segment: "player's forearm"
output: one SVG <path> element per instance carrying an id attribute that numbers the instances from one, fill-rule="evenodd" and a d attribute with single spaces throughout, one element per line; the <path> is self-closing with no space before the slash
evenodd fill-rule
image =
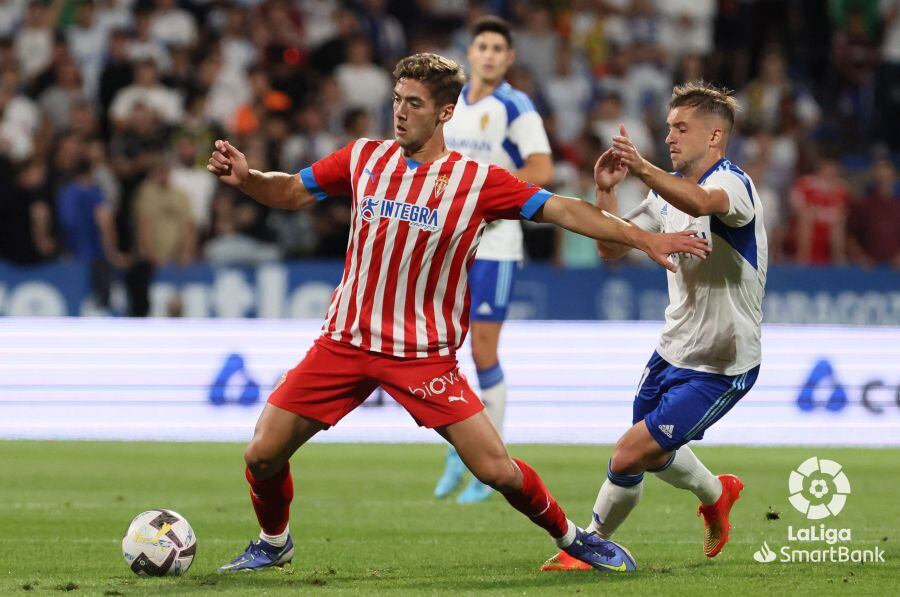
<path id="1" fill-rule="evenodd" d="M 649 188 L 656 192 L 666 201 L 679 210 L 694 217 L 704 216 L 720 212 L 713 203 L 713 198 L 708 190 L 693 182 L 666 172 L 645 160 L 644 171 L 638 176 Z"/>
<path id="2" fill-rule="evenodd" d="M 251 169 L 247 178 L 238 188 L 258 202 L 272 208 L 290 210 L 297 210 L 313 203 L 316 199 L 304 186 L 299 176 L 280 172 L 262 172 Z"/>
<path id="3" fill-rule="evenodd" d="M 606 260 L 612 260 L 620 258 L 628 252 L 631 247 L 623 244 L 597 240 L 596 244 L 599 255 Z M 618 215 L 617 199 L 614 187 L 606 192 L 597 187 L 595 195 L 595 205 L 610 214 Z"/>
<path id="4" fill-rule="evenodd" d="M 536 219 L 536 221 L 553 223 L 573 232 L 601 241 L 622 244 L 630 247 L 641 248 L 645 246 L 644 239 L 646 233 L 625 221 L 593 205 L 576 199 L 554 195 L 545 205 Z"/>

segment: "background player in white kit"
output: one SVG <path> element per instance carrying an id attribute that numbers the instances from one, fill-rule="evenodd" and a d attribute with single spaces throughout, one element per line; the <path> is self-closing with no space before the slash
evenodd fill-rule
<path id="1" fill-rule="evenodd" d="M 512 87 L 504 79 L 515 58 L 509 24 L 497 17 L 489 16 L 478 20 L 472 27 L 473 39 L 467 51 L 471 75 L 460 96 L 453 117 L 445 126 L 445 138 L 448 147 L 480 162 L 498 165 L 514 173 L 518 178 L 541 187 L 551 183 L 553 172 L 550 145 L 541 119 L 528 96 Z M 524 256 L 522 230 L 519 221 L 495 221 L 487 226 L 469 274 L 471 301 L 471 348 L 484 404 L 498 430 L 502 433 L 507 396 L 507 390 L 498 354 L 498 347 L 502 324 L 505 319 L 517 268 Z M 446 497 L 462 482 L 466 469 L 453 447 L 447 453 L 445 470 L 435 489 L 436 498 Z M 473 503 L 489 498 L 493 490 L 474 478 L 456 500 L 461 503 Z"/>
<path id="2" fill-rule="evenodd" d="M 667 120 L 669 133 L 666 139 L 676 174 L 669 174 L 647 162 L 638 153 L 623 127 L 596 165 L 597 205 L 610 213 L 616 213 L 615 186 L 630 172 L 651 189 L 644 202 L 624 217 L 643 230 L 663 233 L 694 228 L 710 241 L 712 252 L 706 261 L 678 255 L 678 272 L 667 274 L 670 303 L 665 313 L 666 323 L 658 346 L 645 369 L 634 401 L 633 425 L 617 442 L 594 507 L 590 531 L 608 539 L 640 500 L 645 470 L 676 487 L 690 490 L 699 498 L 706 531 L 704 551 L 709 558 L 717 555 L 729 538 L 729 513 L 744 484 L 734 475 L 713 476 L 686 444 L 703 438 L 704 431 L 727 413 L 755 384 L 761 360 L 760 341 L 761 306 L 767 270 L 767 242 L 763 222 L 763 207 L 750 178 L 723 156 L 734 121 L 738 103 L 728 92 L 701 81 L 675 87 Z M 568 570 L 585 568 L 564 554 L 558 554 L 543 565 L 542 570 Z M 614 260 L 628 251 L 627 246 L 597 241 L 602 257 Z"/>

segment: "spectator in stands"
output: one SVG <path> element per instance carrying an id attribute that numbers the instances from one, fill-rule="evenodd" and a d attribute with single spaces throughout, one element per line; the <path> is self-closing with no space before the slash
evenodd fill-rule
<path id="1" fill-rule="evenodd" d="M 181 119 L 183 112 L 182 99 L 177 92 L 167 87 L 160 82 L 156 63 L 150 59 L 143 59 L 135 66 L 135 79 L 134 83 L 120 90 L 113 101 L 110 110 L 111 116 L 115 124 L 121 128 L 126 126 L 126 121 L 133 117 L 134 110 L 137 105 L 142 105 L 154 112 L 160 121 L 168 125 L 174 125 Z"/>
<path id="2" fill-rule="evenodd" d="M 557 226 L 554 231 L 556 237 L 554 263 L 560 266 L 570 268 L 594 268 L 602 263 L 596 246 L 596 242 L 583 236 L 568 231 Z M 562 195 L 581 199 L 589 203 L 594 203 L 596 185 L 593 175 L 593 167 L 589 164 L 576 168 L 568 163 L 554 165 L 554 187 Z"/>
<path id="3" fill-rule="evenodd" d="M 73 106 L 86 98 L 81 81 L 81 73 L 76 63 L 67 58 L 54 65 L 55 83 L 45 90 L 38 99 L 38 103 L 52 125 L 54 132 L 58 133 L 71 127 L 71 111 Z"/>
<path id="4" fill-rule="evenodd" d="M 362 32 L 372 41 L 375 61 L 387 69 L 392 71 L 396 62 L 406 54 L 406 35 L 398 19 L 387 12 L 387 0 L 361 0 L 360 5 L 359 18 Z"/>
<path id="5" fill-rule="evenodd" d="M 154 40 L 168 47 L 176 46 L 193 47 L 197 41 L 197 32 L 195 20 L 190 13 L 178 7 L 176 0 L 155 0 L 155 10 L 151 18 L 150 32 Z"/>
<path id="6" fill-rule="evenodd" d="M 663 24 L 663 32 L 662 36 L 668 55 L 675 60 L 685 54 L 694 53 L 704 56 L 709 55 L 713 49 L 713 29 L 716 6 L 715 0 L 667 0 L 658 4 Z"/>
<path id="7" fill-rule="evenodd" d="M 360 31 L 360 24 L 354 12 L 347 8 L 340 8 L 332 14 L 333 24 L 333 33 L 314 48 L 310 56 L 310 66 L 321 75 L 331 75 L 347 58 L 348 47 L 351 41 Z"/>
<path id="8" fill-rule="evenodd" d="M 881 46 L 881 59 L 876 86 L 876 109 L 877 118 L 875 132 L 877 137 L 886 141 L 894 152 L 900 153 L 900 127 L 896 126 L 896 116 L 900 111 L 900 0 L 882 0 L 879 6 L 884 25 Z"/>
<path id="9" fill-rule="evenodd" d="M 773 133 L 782 131 L 787 123 L 783 122 L 786 109 L 791 109 L 805 129 L 809 129 L 819 121 L 820 109 L 814 98 L 801 86 L 791 80 L 786 71 L 785 61 L 779 50 L 773 48 L 766 51 L 762 59 L 759 76 L 751 81 L 739 96 L 744 112 L 741 118 Z M 787 108 L 784 104 L 793 104 Z"/>
<path id="10" fill-rule="evenodd" d="M 585 125 L 587 112 L 593 96 L 592 79 L 585 71 L 584 66 L 579 64 L 570 46 L 563 44 L 558 50 L 554 76 L 545 82 L 544 91 L 554 122 L 554 128 L 557 140 L 562 143 L 570 143 L 582 133 Z"/>
<path id="11" fill-rule="evenodd" d="M 120 91 L 133 83 L 134 74 L 133 67 L 128 52 L 128 38 L 125 30 L 115 30 L 110 34 L 108 51 L 101 71 L 98 92 L 99 107 L 104 131 L 108 131 L 110 127 L 109 118 L 110 107 Z"/>
<path id="12" fill-rule="evenodd" d="M 866 266 L 877 264 L 886 264 L 900 269 L 900 186 L 894 166 L 888 159 L 880 158 L 873 164 L 871 171 L 871 182 L 867 193 L 853 205 L 850 211 L 848 248 L 853 262 Z"/>
<path id="13" fill-rule="evenodd" d="M 247 8 L 234 4 L 227 10 L 226 19 L 221 38 L 221 45 L 224 61 L 232 68 L 245 72 L 257 61 L 257 48 L 247 35 L 248 19 Z"/>
<path id="14" fill-rule="evenodd" d="M 0 158 L 0 184 L 5 190 L 0 201 L 0 259 L 8 260 L 19 264 L 33 264 L 53 258 L 57 252 L 58 246 L 53 234 L 51 202 L 47 189 L 46 168 L 42 160 L 35 158 L 20 163 L 12 181 L 14 167 L 8 159 Z"/>
<path id="15" fill-rule="evenodd" d="M 791 192 L 791 202 L 795 227 L 795 260 L 802 265 L 840 265 L 846 262 L 846 222 L 848 210 L 850 206 L 850 192 L 847 184 L 840 174 L 840 164 L 833 155 L 822 155 L 814 172 L 798 179 Z"/>
<path id="16" fill-rule="evenodd" d="M 36 137 L 39 133 L 43 122 L 43 118 L 36 104 L 29 98 L 20 92 L 20 79 L 16 68 L 9 68 L 0 73 L 0 154 L 7 156 L 14 162 L 20 162 L 31 156 L 35 148 Z"/>
<path id="17" fill-rule="evenodd" d="M 652 160 L 656 153 L 652 137 L 648 128 L 643 121 L 625 115 L 622 97 L 619 93 L 612 91 L 607 91 L 601 98 L 594 110 L 591 125 L 591 131 L 597 137 L 605 147 L 611 146 L 613 137 L 619 135 L 619 127 L 623 124 L 639 152 L 648 159 Z"/>
<path id="18" fill-rule="evenodd" d="M 368 111 L 362 108 L 356 108 L 347 111 L 344 118 L 344 141 L 347 142 L 362 138 L 377 138 L 377 133 L 374 128 L 374 124 Z"/>
<path id="19" fill-rule="evenodd" d="M 524 17 L 524 27 L 517 28 L 514 32 L 517 65 L 527 68 L 535 80 L 541 82 L 548 81 L 553 75 L 555 70 L 560 36 L 553 30 L 553 16 L 549 8 L 543 4 L 538 4 L 527 7 Z"/>
<path id="20" fill-rule="evenodd" d="M 96 97 L 109 37 L 109 29 L 97 19 L 96 5 L 94 0 L 81 0 L 75 10 L 75 23 L 66 30 L 66 36 L 71 53 L 80 67 L 83 76 L 85 93 L 91 97 Z"/>
<path id="21" fill-rule="evenodd" d="M 378 124 L 379 130 L 383 130 L 387 123 L 387 118 L 393 86 L 393 82 L 387 71 L 373 63 L 373 51 L 371 42 L 365 36 L 359 35 L 352 38 L 348 46 L 347 61 L 336 69 L 335 78 L 342 92 L 346 109 L 363 108 L 368 110 Z"/>
<path id="22" fill-rule="evenodd" d="M 114 215 L 101 189 L 92 178 L 90 160 L 85 156 L 77 158 L 72 180 L 60 188 L 56 198 L 56 217 L 60 234 L 62 254 L 91 267 L 92 289 L 96 305 L 108 309 L 112 267 L 124 267 L 127 261 L 124 255 L 118 251 Z"/>
<path id="23" fill-rule="evenodd" d="M 51 63 L 53 57 L 54 35 L 54 27 L 61 2 L 57 1 L 52 6 L 48 6 L 41 2 L 29 2 L 25 11 L 23 23 L 15 31 L 14 47 L 24 81 L 29 81 L 45 70 Z"/>
<path id="24" fill-rule="evenodd" d="M 879 59 L 878 46 L 867 29 L 865 15 L 861 10 L 855 8 L 850 13 L 845 27 L 835 32 L 832 41 L 832 62 L 837 76 L 836 87 L 836 105 L 841 116 L 842 134 L 845 139 L 853 142 L 856 149 L 863 149 L 866 137 L 871 128 L 874 114 L 874 75 Z"/>
<path id="25" fill-rule="evenodd" d="M 268 262 L 274 261 L 280 258 L 280 252 L 274 244 L 263 242 L 240 231 L 240 208 L 237 204 L 233 193 L 225 190 L 217 196 L 214 202 L 214 236 L 206 245 L 206 257 L 213 265 L 222 266 L 253 266 Z"/>
<path id="26" fill-rule="evenodd" d="M 138 188 L 134 205 L 135 219 L 134 225 L 137 232 L 137 255 L 140 260 L 148 262 L 156 267 L 171 265 L 187 266 L 195 260 L 197 253 L 196 223 L 188 196 L 171 183 L 171 167 L 163 156 L 155 155 L 146 180 Z"/>
<path id="27" fill-rule="evenodd" d="M 200 151 L 195 140 L 190 137 L 182 135 L 176 138 L 174 142 L 175 160 L 171 170 L 169 179 L 172 187 L 182 192 L 187 197 L 191 210 L 192 218 L 196 226 L 198 238 L 204 239 L 207 235 L 209 227 L 212 205 L 212 199 L 216 189 L 216 181 L 198 162 Z"/>
<path id="28" fill-rule="evenodd" d="M 159 40 L 153 36 L 153 20 L 154 14 L 151 8 L 139 5 L 134 14 L 133 30 L 128 40 L 127 51 L 130 61 L 137 63 L 151 61 L 160 69 L 164 71 L 168 69 L 170 59 L 167 47 Z"/>

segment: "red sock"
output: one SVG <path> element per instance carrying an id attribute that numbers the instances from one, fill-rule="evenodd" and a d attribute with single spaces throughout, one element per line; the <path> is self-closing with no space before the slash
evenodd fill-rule
<path id="1" fill-rule="evenodd" d="M 564 537 L 568 530 L 568 523 L 565 513 L 550 493 L 537 472 L 526 463 L 517 459 L 512 459 L 523 473 L 523 484 L 520 491 L 503 494 L 505 498 L 513 507 L 527 516 L 536 524 L 546 530 L 554 538 Z"/>
<path id="2" fill-rule="evenodd" d="M 290 506 L 293 496 L 293 483 L 288 462 L 274 477 L 257 482 L 248 467 L 245 471 L 245 476 L 251 487 L 250 494 L 252 503 L 261 528 L 268 535 L 277 535 L 283 532 L 289 522 Z"/>

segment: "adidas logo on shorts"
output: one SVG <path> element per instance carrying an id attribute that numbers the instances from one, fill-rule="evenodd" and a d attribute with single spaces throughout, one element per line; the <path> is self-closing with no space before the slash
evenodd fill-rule
<path id="1" fill-rule="evenodd" d="M 659 430 L 669 438 L 670 438 L 671 440 L 674 429 L 674 425 L 659 425 Z"/>

